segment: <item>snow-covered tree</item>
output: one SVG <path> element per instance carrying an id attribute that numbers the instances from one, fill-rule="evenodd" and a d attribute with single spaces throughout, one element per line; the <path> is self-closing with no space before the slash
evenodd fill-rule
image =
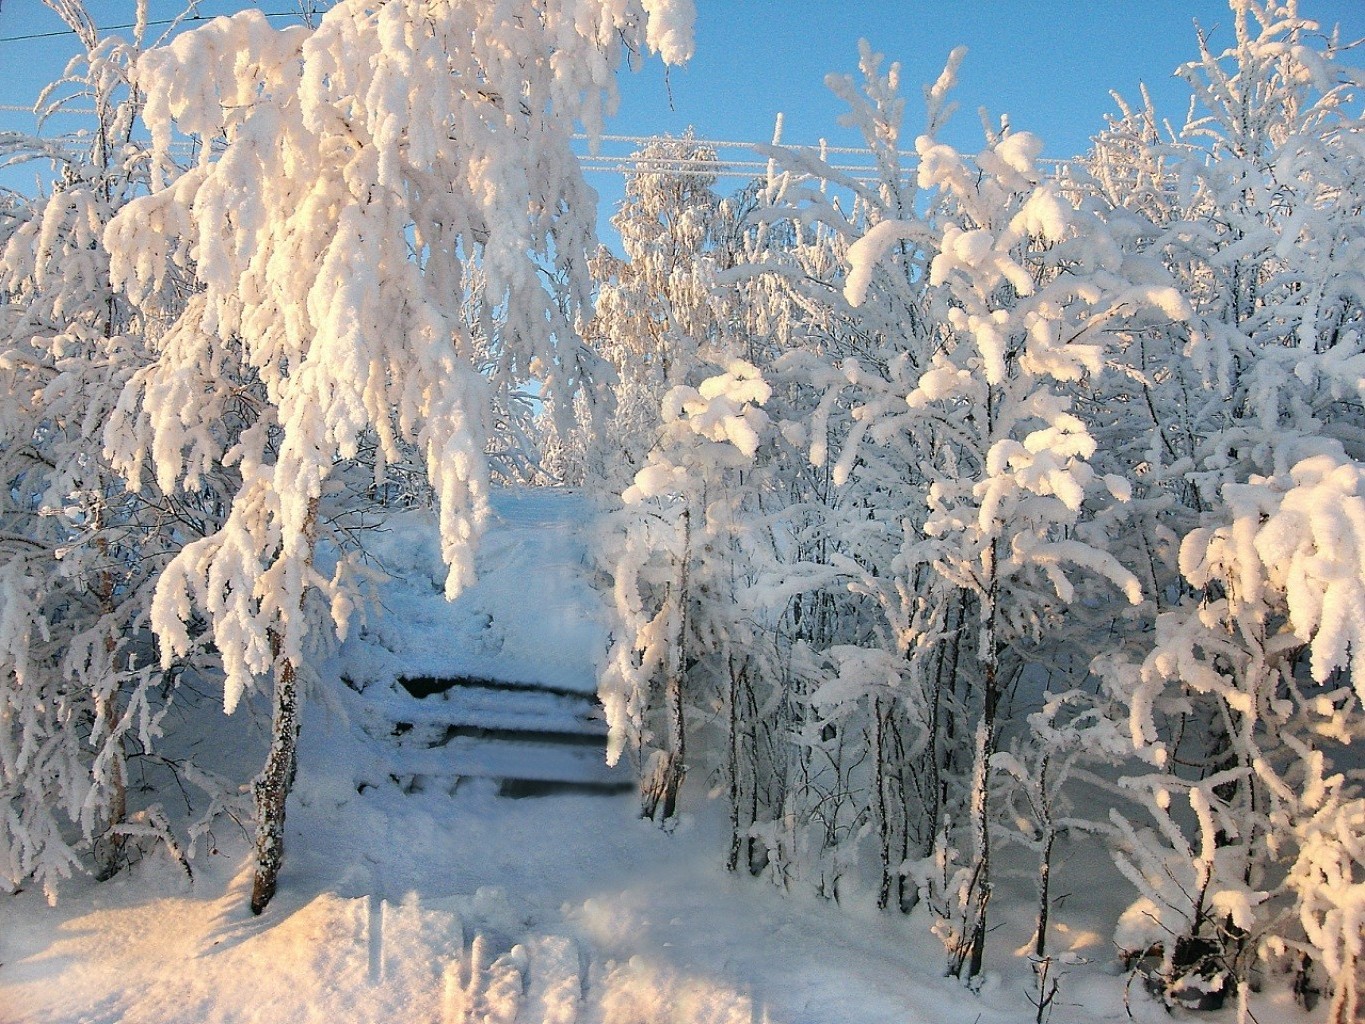
<path id="1" fill-rule="evenodd" d="M 32 875 L 54 899 L 57 881 L 86 865 L 82 854 L 93 847 L 96 874 L 108 877 L 123 865 L 125 840 L 164 817 L 129 801 L 129 756 L 151 754 L 172 684 L 158 668 L 146 626 L 155 568 L 180 539 L 203 528 L 211 517 L 192 503 L 177 506 L 151 488 L 129 488 L 102 456 L 102 431 L 124 383 L 143 361 L 144 321 L 113 291 L 102 233 L 112 217 L 145 186 L 145 152 L 132 135 L 141 98 L 129 87 L 128 72 L 140 49 L 138 42 L 100 36 L 80 2 L 49 3 L 78 37 L 83 50 L 37 102 L 43 117 L 71 106 L 93 106 L 94 129 L 79 143 L 8 134 L 0 138 L 5 163 L 55 168 L 52 188 L 0 214 L 0 461 L 0 815 L 0 871 L 10 886 Z M 146 20 L 146 3 L 137 5 L 139 22 Z"/>
<path id="2" fill-rule="evenodd" d="M 708 377 L 697 388 L 681 385 L 668 391 L 663 405 L 664 433 L 622 498 L 626 507 L 609 519 L 616 559 L 612 567 L 618 631 L 599 689 L 611 729 L 608 760 L 614 763 L 628 747 L 639 764 L 643 814 L 670 826 L 678 815 L 678 794 L 687 770 L 688 706 L 702 703 L 698 680 L 705 672 L 729 682 L 756 653 L 757 629 L 738 607 L 737 548 L 744 545 L 745 488 L 742 481 L 769 423 L 761 408 L 772 392 L 753 366 L 736 359 L 722 372 Z"/>
<path id="3" fill-rule="evenodd" d="M 788 182 L 781 201 L 799 225 L 818 224 L 826 261 L 818 286 L 798 285 L 809 324 L 824 323 L 822 343 L 781 361 L 771 379 L 802 374 L 818 394 L 804 422 L 779 430 L 804 434 L 814 464 L 828 467 L 834 492 L 843 492 L 844 515 L 823 513 L 827 564 L 839 567 L 840 589 L 863 597 L 864 609 L 839 599 L 838 624 L 820 641 L 834 675 L 810 696 L 829 737 L 860 728 L 871 746 L 871 780 L 840 782 L 868 788 L 860 799 L 881 846 L 883 906 L 904 863 L 926 856 L 937 834 L 944 887 L 922 879 L 942 918 L 954 973 L 980 973 L 990 889 L 991 768 L 1001 729 L 1000 702 L 1023 664 L 1023 653 L 1093 580 L 1138 600 L 1137 580 L 1082 530 L 1093 506 L 1127 497 L 1126 481 L 1102 478 L 1088 465 L 1095 443 L 1074 411 L 1071 393 L 1103 373 L 1105 340 L 1114 329 L 1153 315 L 1165 321 L 1185 310 L 1173 289 L 1138 282 L 1095 213 L 1070 203 L 1036 166 L 1038 143 L 1028 134 L 991 134 L 985 151 L 966 159 L 926 134 L 918 141 L 918 181 L 907 183 L 898 148 L 901 114 L 896 68 L 882 75 L 876 56 L 864 51 L 865 96 L 848 81 L 835 81 L 878 162 L 881 183 L 873 188 L 841 176 L 815 155 L 773 151 L 780 167 L 822 184 L 818 191 Z M 928 94 L 931 133 L 946 119 L 957 56 Z M 928 815 L 916 821 L 903 817 L 917 794 Z M 862 707 L 861 718 L 833 720 L 830 711 Z M 852 214 L 844 211 L 835 189 L 853 193 Z"/>
<path id="4" fill-rule="evenodd" d="M 259 913 L 275 891 L 310 643 L 326 615 L 343 630 L 352 598 L 344 558 L 330 579 L 320 575 L 313 555 L 327 525 L 324 506 L 339 466 L 356 458 L 362 432 L 374 431 L 379 479 L 404 440 L 420 448 L 437 501 L 450 596 L 472 579 L 474 546 L 486 511 L 490 393 L 502 377 L 535 377 L 564 410 L 594 364 L 574 336 L 575 313 L 587 300 L 586 256 L 593 238 L 592 197 L 572 156 L 569 135 L 577 121 L 596 131 L 613 98 L 612 76 L 624 53 L 656 50 L 672 63 L 689 56 L 691 5 L 677 2 L 487 4 L 452 0 L 357 1 L 334 5 L 314 28 L 273 29 L 256 10 L 217 20 L 139 58 L 135 75 L 153 140 L 153 192 L 121 210 L 106 233 L 114 279 L 148 315 L 161 311 L 163 293 L 174 273 L 188 271 L 203 291 L 152 340 L 155 361 L 127 387 L 107 434 L 115 465 L 133 481 L 150 474 L 166 493 L 195 493 L 209 468 L 228 464 L 242 474 L 223 528 L 183 550 L 158 579 L 152 621 L 168 659 L 191 643 L 188 620 L 203 614 L 224 662 L 226 710 L 264 679 L 273 679 L 275 739 L 255 788 L 259 830 L 252 908 Z M 495 365 L 476 366 L 476 327 L 462 315 L 476 286 L 484 319 L 501 310 Z M 202 141 L 199 163 L 181 176 L 172 174 L 169 151 L 176 130 Z M 240 415 L 236 428 L 222 427 L 227 408 Z M 479 281 L 465 273 L 469 257 L 481 265 Z"/>
<path id="5" fill-rule="evenodd" d="M 660 411 L 667 391 L 678 385 L 694 385 L 725 359 L 723 335 L 728 334 L 727 311 L 735 308 L 717 293 L 717 274 L 731 268 L 739 257 L 741 227 L 747 210 L 746 193 L 724 198 L 715 189 L 719 167 L 714 152 L 688 132 L 679 138 L 665 136 L 650 140 L 633 155 L 634 166 L 626 173 L 624 198 L 611 220 L 621 238 L 622 257 L 602 246 L 589 263 L 597 288 L 591 319 L 583 327 L 585 341 L 612 369 L 610 384 L 596 397 L 597 415 L 582 397 L 579 422 L 571 436 L 561 439 L 560 476 L 576 483 L 589 482 L 616 495 L 630 485 L 661 430 Z"/>
<path id="6" fill-rule="evenodd" d="M 1352 621 L 1354 472 L 1359 456 L 1359 123 L 1351 73 L 1291 5 L 1236 3 L 1237 47 L 1186 67 L 1198 104 L 1183 135 L 1163 139 L 1152 105 L 1122 110 L 1085 161 L 1044 174 L 1032 136 L 989 129 L 986 149 L 968 158 L 935 141 L 953 73 L 928 90 L 929 120 L 913 185 L 901 165 L 898 83 L 865 54 L 863 89 L 835 80 L 876 160 L 878 183 L 853 181 L 816 152 L 772 149 L 777 176 L 748 238 L 745 265 L 720 280 L 747 287 L 739 306 L 749 336 L 778 341 L 745 353 L 769 389 L 761 487 L 727 507 L 741 537 L 760 527 L 772 542 L 724 552 L 743 590 L 693 588 L 695 511 L 655 515 L 657 537 L 636 536 L 634 581 L 652 563 L 655 600 L 634 602 L 657 646 L 617 645 L 635 660 L 696 668 L 708 649 L 693 624 L 742 591 L 780 650 L 759 731 L 793 754 L 788 774 L 750 739 L 728 778 L 749 788 L 734 837 L 764 844 L 784 880 L 815 869 L 824 892 L 866 836 L 877 837 L 883 906 L 898 882 L 919 877 L 959 973 L 980 972 L 994 832 L 1036 847 L 1042 865 L 1039 943 L 1044 943 L 1050 846 L 1078 762 L 1147 759 L 1124 783 L 1157 830 L 1138 829 L 1131 806 L 1086 826 L 1114 837 L 1119 861 L 1166 929 L 1164 983 L 1177 983 L 1195 953 L 1233 978 L 1256 956 L 1297 949 L 1349 972 L 1350 901 L 1338 898 L 1358 867 L 1349 838 L 1356 797 L 1346 766 L 1357 707 L 1344 684 L 1355 645 Z M 1120 650 L 1096 663 L 1099 693 L 1068 689 L 1039 731 L 1007 717 L 1004 702 L 1017 678 L 1080 680 L 1095 650 L 1116 641 Z M 690 450 L 655 451 L 681 494 Z M 1348 1013 L 1355 988 L 1340 981 L 1336 1013 Z M 810 452 L 809 466 L 784 461 L 783 446 Z M 1286 802 L 1317 771 L 1310 802 Z M 1026 835 L 1017 824 L 1022 800 L 1037 822 Z M 699 461 L 691 485 L 716 476 Z M 1120 930 L 1135 935 L 1137 905 Z"/>
<path id="7" fill-rule="evenodd" d="M 744 283 L 745 323 L 775 394 L 767 406 L 776 428 L 762 454 L 770 479 L 756 524 L 776 541 L 751 568 L 782 651 L 762 720 L 748 729 L 770 741 L 749 747 L 777 752 L 754 771 L 764 797 L 752 808 L 749 832 L 761 843 L 770 874 L 785 885 L 804 879 L 825 896 L 838 896 L 842 877 L 859 861 L 865 841 L 874 836 L 882 871 L 878 902 L 908 907 L 915 896 L 899 866 L 920 842 L 918 809 L 937 800 L 937 786 L 927 781 L 925 735 L 918 709 L 927 705 L 903 657 L 896 630 L 897 585 L 884 574 L 902 530 L 893 506 L 915 472 L 896 452 L 851 452 L 847 461 L 827 457 L 857 425 L 846 372 L 855 365 L 878 367 L 894 347 L 887 335 L 917 334 L 923 326 L 915 275 L 923 265 L 916 253 L 883 277 L 887 305 L 871 317 L 850 305 L 842 291 L 845 251 L 871 217 L 907 215 L 914 201 L 898 149 L 902 106 L 893 81 L 879 75 L 871 51 L 864 53 L 865 88 L 837 77 L 829 83 L 850 106 L 848 118 L 864 135 L 880 179 L 871 185 L 848 177 L 819 150 L 767 149 L 775 170 L 760 205 L 745 265 L 730 276 Z"/>
<path id="8" fill-rule="evenodd" d="M 1142 894 L 1122 927 L 1129 948 L 1161 947 L 1160 980 L 1170 994 L 1242 985 L 1252 965 L 1294 954 L 1332 965 L 1334 1019 L 1351 1019 L 1359 992 L 1358 948 L 1337 929 L 1351 913 L 1350 886 L 1361 882 L 1351 807 L 1361 796 L 1343 769 L 1355 763 L 1362 705 L 1351 664 L 1358 650 L 1358 555 L 1357 483 L 1362 453 L 1359 374 L 1362 310 L 1359 276 L 1362 243 L 1361 72 L 1341 63 L 1337 42 L 1299 15 L 1296 3 L 1234 3 L 1234 45 L 1215 53 L 1201 37 L 1199 59 L 1180 69 L 1196 98 L 1191 118 L 1174 141 L 1129 132 L 1129 166 L 1146 168 L 1141 205 L 1151 224 L 1141 245 L 1178 275 L 1195 311 L 1187 335 L 1168 342 L 1172 370 L 1135 366 L 1153 422 L 1147 474 L 1166 506 L 1139 530 L 1166 564 L 1154 634 L 1101 664 L 1147 769 L 1128 781 L 1158 828 L 1154 834 L 1121 817 L 1128 836 L 1120 861 Z"/>

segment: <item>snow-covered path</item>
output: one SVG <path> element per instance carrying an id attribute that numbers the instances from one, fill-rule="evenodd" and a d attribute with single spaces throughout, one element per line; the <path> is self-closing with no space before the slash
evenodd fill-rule
<path id="1" fill-rule="evenodd" d="M 290 855 L 276 900 L 260 919 L 247 912 L 246 838 L 239 835 L 197 865 L 193 887 L 176 879 L 173 867 L 156 860 L 105 886 L 79 886 L 54 909 L 29 892 L 11 900 L 0 955 L 0 1020 L 22 1024 L 87 1021 L 156 1023 L 414 1021 L 517 1024 L 712 1022 L 717 1024 L 942 1021 L 1018 1021 L 1019 997 L 999 987 L 975 997 L 933 974 L 940 957 L 918 928 L 896 918 L 844 913 L 810 898 L 785 898 L 760 882 L 727 876 L 715 866 L 721 846 L 716 820 L 688 820 L 673 837 L 635 819 L 632 798 L 567 796 L 511 801 L 478 787 L 454 796 L 374 791 L 338 803 L 334 788 L 301 778 L 298 803 L 290 809 Z"/>
<path id="2" fill-rule="evenodd" d="M 460 674 L 517 682 L 531 682 L 592 694 L 596 685 L 596 664 L 606 638 L 584 565 L 586 554 L 581 525 L 589 507 L 585 498 L 572 493 L 533 489 L 495 492 L 492 518 L 477 560 L 479 579 L 454 602 L 446 602 L 442 594 L 446 577 L 433 520 L 425 511 L 390 516 L 383 529 L 367 538 L 365 548 L 376 564 L 391 577 L 379 590 L 380 605 L 361 620 L 335 660 L 335 671 L 360 684 L 401 676 Z"/>

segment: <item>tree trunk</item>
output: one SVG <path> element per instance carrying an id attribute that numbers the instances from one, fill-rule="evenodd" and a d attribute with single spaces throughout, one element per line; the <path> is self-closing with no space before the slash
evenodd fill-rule
<path id="1" fill-rule="evenodd" d="M 113 677 L 110 692 L 95 697 L 95 713 L 103 729 L 105 743 L 113 745 L 109 783 L 110 795 L 107 813 L 106 830 L 97 847 L 96 879 L 103 882 L 113 877 L 122 867 L 127 834 L 119 830 L 127 821 L 127 759 L 123 736 L 119 731 L 119 691 L 113 667 L 117 642 L 112 634 L 106 633 L 103 644 L 107 660 L 105 664 Z M 113 572 L 105 568 L 100 574 L 99 595 L 101 614 L 111 618 L 116 610 L 115 595 L 116 583 Z M 103 533 L 102 505 L 93 524 L 96 535 L 96 547 L 102 558 L 108 560 L 110 556 L 108 540 Z M 111 337 L 112 319 L 105 322 L 105 337 Z"/>
<path id="2" fill-rule="evenodd" d="M 899 863 L 893 856 L 893 824 L 891 820 L 891 806 L 890 781 L 888 777 L 889 757 L 887 731 L 890 715 L 880 697 L 874 697 L 872 704 L 872 718 L 874 759 L 875 819 L 878 837 L 880 880 L 877 904 L 879 909 L 885 910 L 890 904 L 892 889 L 899 871 Z"/>
<path id="3" fill-rule="evenodd" d="M 1048 786 L 1048 775 L 1051 758 L 1045 754 L 1040 761 L 1038 771 L 1038 808 L 1041 825 L 1044 831 L 1042 847 L 1040 851 L 1038 887 L 1038 904 L 1034 955 L 1039 961 L 1046 957 L 1046 943 L 1050 914 L 1050 902 L 1051 862 L 1057 833 Z"/>
<path id="4" fill-rule="evenodd" d="M 1056 837 L 1055 832 L 1049 826 L 1040 855 L 1038 890 L 1038 904 L 1034 950 L 1035 957 L 1041 960 L 1046 956 L 1046 942 L 1050 913 L 1050 878 L 1052 853 Z"/>
<path id="5" fill-rule="evenodd" d="M 964 960 L 966 967 L 966 977 L 969 981 L 982 973 L 984 962 L 984 950 L 987 931 L 987 908 L 991 894 L 988 797 L 989 785 L 990 731 L 984 720 L 977 727 L 972 788 L 972 804 L 973 864 L 970 884 L 965 895 L 963 947 L 958 953 L 952 974 L 961 977 Z"/>
<path id="6" fill-rule="evenodd" d="M 982 973 L 987 929 L 987 910 L 992 891 L 990 855 L 990 818 L 991 760 L 995 752 L 997 740 L 996 722 L 1000 698 L 999 661 L 999 645 L 997 641 L 998 579 L 996 572 L 999 541 L 992 540 L 985 573 L 989 582 L 983 596 L 981 654 L 983 665 L 982 715 L 975 729 L 971 796 L 973 855 L 972 873 L 963 908 L 963 949 L 957 954 L 951 973 L 960 976 L 965 956 L 967 979 L 974 979 Z"/>
<path id="7" fill-rule="evenodd" d="M 668 826 L 676 819 L 678 794 L 686 772 L 686 729 L 683 687 L 687 664 L 686 649 L 689 629 L 690 581 L 690 510 L 684 509 L 681 515 L 683 526 L 683 543 L 678 585 L 678 626 L 666 673 L 664 698 L 667 720 L 667 748 L 656 753 L 642 786 L 642 816 Z"/>
<path id="8" fill-rule="evenodd" d="M 116 744 L 110 772 L 110 793 L 105 832 L 98 845 L 96 875 L 97 880 L 105 881 L 113 877 L 121 868 L 127 835 L 119 829 L 127 820 L 127 785 L 126 762 L 122 736 L 116 733 L 119 717 L 116 692 L 96 698 L 96 712 L 106 732 L 106 743 Z"/>
<path id="9" fill-rule="evenodd" d="M 252 913 L 260 915 L 275 893 L 279 872 L 283 861 L 286 802 L 294 779 L 299 731 L 299 705 L 296 665 L 285 658 L 276 670 L 271 748 L 263 770 L 252 784 L 257 817 L 256 864 L 250 905 Z"/>
<path id="10" fill-rule="evenodd" d="M 252 786 L 257 819 L 256 864 L 250 905 L 252 913 L 259 915 L 275 894 L 279 872 L 283 862 L 286 803 L 296 777 L 301 702 L 297 677 L 299 668 L 292 658 L 283 656 L 285 637 L 273 627 L 269 636 L 275 667 L 271 747 L 265 764 Z M 310 499 L 304 533 L 307 543 L 307 564 L 311 566 L 316 542 L 316 529 L 320 503 L 317 497 Z"/>
<path id="11" fill-rule="evenodd" d="M 729 661 L 728 728 L 727 770 L 729 777 L 729 792 L 730 844 L 726 864 L 728 872 L 737 872 L 746 835 L 752 822 L 742 822 L 741 805 L 744 800 L 745 788 L 742 784 L 742 774 L 747 766 L 752 771 L 755 752 L 746 753 L 743 749 L 741 716 L 742 689 L 741 674 L 731 657 Z"/>

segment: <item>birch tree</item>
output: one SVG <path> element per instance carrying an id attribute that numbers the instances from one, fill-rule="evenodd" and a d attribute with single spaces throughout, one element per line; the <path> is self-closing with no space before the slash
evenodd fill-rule
<path id="1" fill-rule="evenodd" d="M 1361 397 L 1358 374 L 1363 310 L 1358 268 L 1362 249 L 1361 72 L 1343 62 L 1340 41 L 1300 15 L 1296 3 L 1235 3 L 1232 46 L 1217 52 L 1201 35 L 1198 58 L 1180 69 L 1196 101 L 1178 138 L 1135 146 L 1135 161 L 1165 163 L 1165 183 L 1148 197 L 1157 213 L 1150 244 L 1180 278 L 1195 310 L 1188 335 L 1175 343 L 1187 354 L 1187 368 L 1148 389 L 1162 407 L 1188 411 L 1168 427 L 1151 463 L 1180 470 L 1163 488 L 1178 501 L 1160 523 L 1172 553 L 1172 579 L 1145 650 L 1131 648 L 1102 663 L 1144 766 L 1128 780 L 1157 830 L 1121 818 L 1128 837 L 1119 859 L 1141 894 L 1122 924 L 1126 947 L 1159 947 L 1158 987 L 1174 1002 L 1211 990 L 1243 996 L 1251 965 L 1296 958 L 1331 965 L 1334 1021 L 1357 1013 L 1362 961 L 1351 933 L 1360 912 L 1347 879 L 1359 879 L 1358 787 L 1350 774 L 1360 727 L 1358 598 L 1360 537 Z"/>
<path id="2" fill-rule="evenodd" d="M 352 598 L 344 558 L 330 579 L 319 574 L 313 554 L 328 527 L 324 506 L 338 466 L 356 458 L 362 431 L 377 436 L 377 478 L 405 441 L 420 449 L 438 505 L 447 594 L 455 596 L 473 578 L 474 550 L 487 508 L 490 382 L 500 374 L 535 376 L 565 410 L 592 366 L 573 331 L 576 312 L 588 298 L 585 258 L 593 237 L 592 198 L 568 145 L 575 121 L 596 132 L 613 100 L 612 75 L 627 52 L 658 51 L 670 63 L 689 56 L 691 4 L 678 2 L 495 5 L 457 0 L 354 1 L 330 8 L 315 27 L 271 28 L 256 10 L 217 20 L 139 58 L 135 72 L 153 142 L 152 193 L 125 207 L 106 232 L 114 279 L 141 309 L 158 312 L 171 275 L 188 271 L 203 291 L 152 341 L 155 361 L 128 384 L 107 434 L 114 465 L 134 482 L 149 474 L 167 492 L 194 493 L 211 467 L 230 464 L 242 477 L 222 528 L 182 551 L 159 577 L 152 613 L 165 659 L 191 643 L 187 621 L 203 614 L 224 663 L 226 711 L 266 679 L 273 685 L 274 726 L 271 753 L 254 787 L 257 815 L 256 872 L 250 906 L 259 914 L 273 895 L 282 858 L 285 804 L 296 767 L 300 704 L 308 681 L 306 651 L 327 617 L 343 632 Z M 478 371 L 473 326 L 461 314 L 471 287 L 482 290 L 482 310 L 504 309 L 496 367 Z M 202 142 L 198 165 L 176 177 L 169 152 L 177 131 Z M 476 286 L 464 270 L 472 256 L 484 271 Z M 240 414 L 239 427 L 222 428 L 227 407 Z"/>
<path id="3" fill-rule="evenodd" d="M 101 37 L 80 2 L 50 2 L 83 47 L 35 105 L 41 118 L 93 106 L 93 130 L 83 133 L 84 144 L 11 133 L 0 136 L 0 153 L 6 165 L 54 171 L 52 186 L 15 202 L 0 217 L 0 475 L 0 694 L 0 871 L 11 887 L 32 876 L 54 900 L 58 881 L 85 866 L 92 851 L 96 876 L 109 877 L 125 864 L 127 839 L 152 832 L 170 840 L 158 805 L 138 806 L 129 794 L 130 757 L 153 755 L 176 680 L 158 670 L 146 630 L 155 571 L 182 537 L 201 531 L 212 518 L 204 504 L 175 504 L 152 488 L 129 487 L 102 456 L 102 431 L 124 384 L 143 362 L 146 321 L 113 290 L 102 232 L 120 208 L 145 188 L 146 153 L 133 134 L 141 99 L 129 83 L 129 71 L 140 51 L 147 10 L 139 3 L 135 38 Z M 175 308 L 180 294 L 168 288 L 167 306 Z"/>

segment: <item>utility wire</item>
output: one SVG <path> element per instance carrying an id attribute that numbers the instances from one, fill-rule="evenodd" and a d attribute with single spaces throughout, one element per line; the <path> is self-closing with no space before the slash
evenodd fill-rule
<path id="1" fill-rule="evenodd" d="M 604 134 L 593 137 L 583 132 L 572 135 L 573 141 L 627 143 L 642 146 L 663 142 L 676 142 L 684 140 L 668 135 L 634 135 Z M 606 154 L 591 154 L 592 160 L 662 163 L 691 160 L 707 163 L 711 162 L 700 158 L 669 157 L 665 156 L 640 157 L 633 154 L 626 156 Z M 872 153 L 868 148 L 827 146 L 822 144 L 784 144 L 780 148 L 817 151 L 831 154 L 868 156 Z M 685 142 L 699 148 L 724 149 L 740 149 L 756 152 L 761 143 L 688 138 Z M 94 109 L 60 108 L 50 112 L 56 114 L 94 116 Z M 34 113 L 33 108 L 15 104 L 0 104 L 0 111 Z M 897 156 L 913 161 L 918 157 L 913 151 L 898 151 Z M 736 161 L 721 161 L 735 167 Z M 872 169 L 868 168 L 845 168 L 837 167 L 833 169 Z"/>
<path id="2" fill-rule="evenodd" d="M 584 157 L 587 161 L 608 166 L 614 165 L 631 172 L 642 173 L 693 170 L 704 173 L 712 169 L 724 169 L 737 171 L 750 170 L 766 173 L 768 160 L 717 160 L 686 158 L 665 158 L 603 155 L 597 154 Z M 880 169 L 870 164 L 828 164 L 826 169 L 842 172 L 874 172 Z"/>
<path id="3" fill-rule="evenodd" d="M 20 105 L 8 104 L 0 104 L 0 111 L 9 112 L 36 113 L 33 107 Z M 50 112 L 77 115 L 87 115 L 91 116 L 95 115 L 96 111 L 92 109 L 77 109 L 61 108 Z"/>
<path id="4" fill-rule="evenodd" d="M 6 37 L 0 37 L 0 43 L 28 41 L 63 37 L 76 34 L 74 30 L 68 28 Z M 148 27 L 157 27 L 178 24 L 190 24 L 214 20 L 213 17 L 197 14 L 178 18 L 153 20 L 144 23 Z M 100 27 L 99 31 L 106 32 L 133 29 L 139 26 L 134 23 Z M 299 16 L 297 12 L 275 12 L 262 14 L 267 18 L 295 18 Z"/>
<path id="5" fill-rule="evenodd" d="M 637 152 L 625 155 L 597 153 L 580 154 L 581 167 L 585 172 L 630 174 L 649 173 L 667 173 L 690 177 L 705 177 L 749 179 L 767 177 L 768 160 L 741 160 L 678 156 L 646 156 Z M 603 134 L 594 137 L 584 133 L 576 133 L 572 137 L 575 142 L 625 143 L 641 147 L 662 143 L 684 141 L 690 146 L 715 150 L 744 150 L 756 154 L 766 144 L 749 142 L 654 135 Z M 866 163 L 828 164 L 829 170 L 849 175 L 853 180 L 865 183 L 880 181 L 878 166 Z M 867 148 L 830 146 L 822 142 L 816 145 L 782 144 L 776 148 L 827 154 L 873 156 L 873 151 Z M 896 155 L 904 160 L 906 173 L 918 160 L 918 155 L 910 151 L 897 151 Z M 50 114 L 94 115 L 93 109 L 58 108 Z M 202 144 L 184 142 L 171 144 L 172 151 L 184 153 Z M 32 108 L 18 105 L 0 105 L 0 111 L 33 113 Z M 1060 166 L 1070 161 L 1043 157 L 1036 162 L 1042 165 Z"/>
<path id="6" fill-rule="evenodd" d="M 688 137 L 623 135 L 619 134 L 603 134 L 595 137 L 598 141 L 623 142 L 641 145 L 663 142 L 684 142 L 691 146 L 721 149 L 733 149 L 737 148 L 753 150 L 760 145 L 769 145 L 750 142 L 701 139 Z M 811 150 L 837 154 L 856 154 L 867 155 L 872 151 L 865 147 L 842 147 L 830 146 L 823 143 L 802 145 L 783 142 L 778 148 L 785 148 Z M 592 141 L 593 137 L 579 132 L 572 137 L 579 141 Z M 898 156 L 912 158 L 917 155 L 912 151 L 898 151 Z"/>
<path id="7" fill-rule="evenodd" d="M 766 180 L 766 172 L 748 172 L 729 170 L 722 170 L 705 172 L 701 171 L 683 169 L 667 172 L 670 176 L 682 178 L 729 179 L 745 181 Z M 580 165 L 583 172 L 591 174 L 606 174 L 623 175 L 632 173 L 630 168 L 618 166 L 600 166 L 584 163 Z M 882 181 L 882 178 L 868 175 L 848 175 L 847 180 L 865 185 L 875 185 Z M 906 170 L 904 174 L 909 175 L 912 171 Z"/>

